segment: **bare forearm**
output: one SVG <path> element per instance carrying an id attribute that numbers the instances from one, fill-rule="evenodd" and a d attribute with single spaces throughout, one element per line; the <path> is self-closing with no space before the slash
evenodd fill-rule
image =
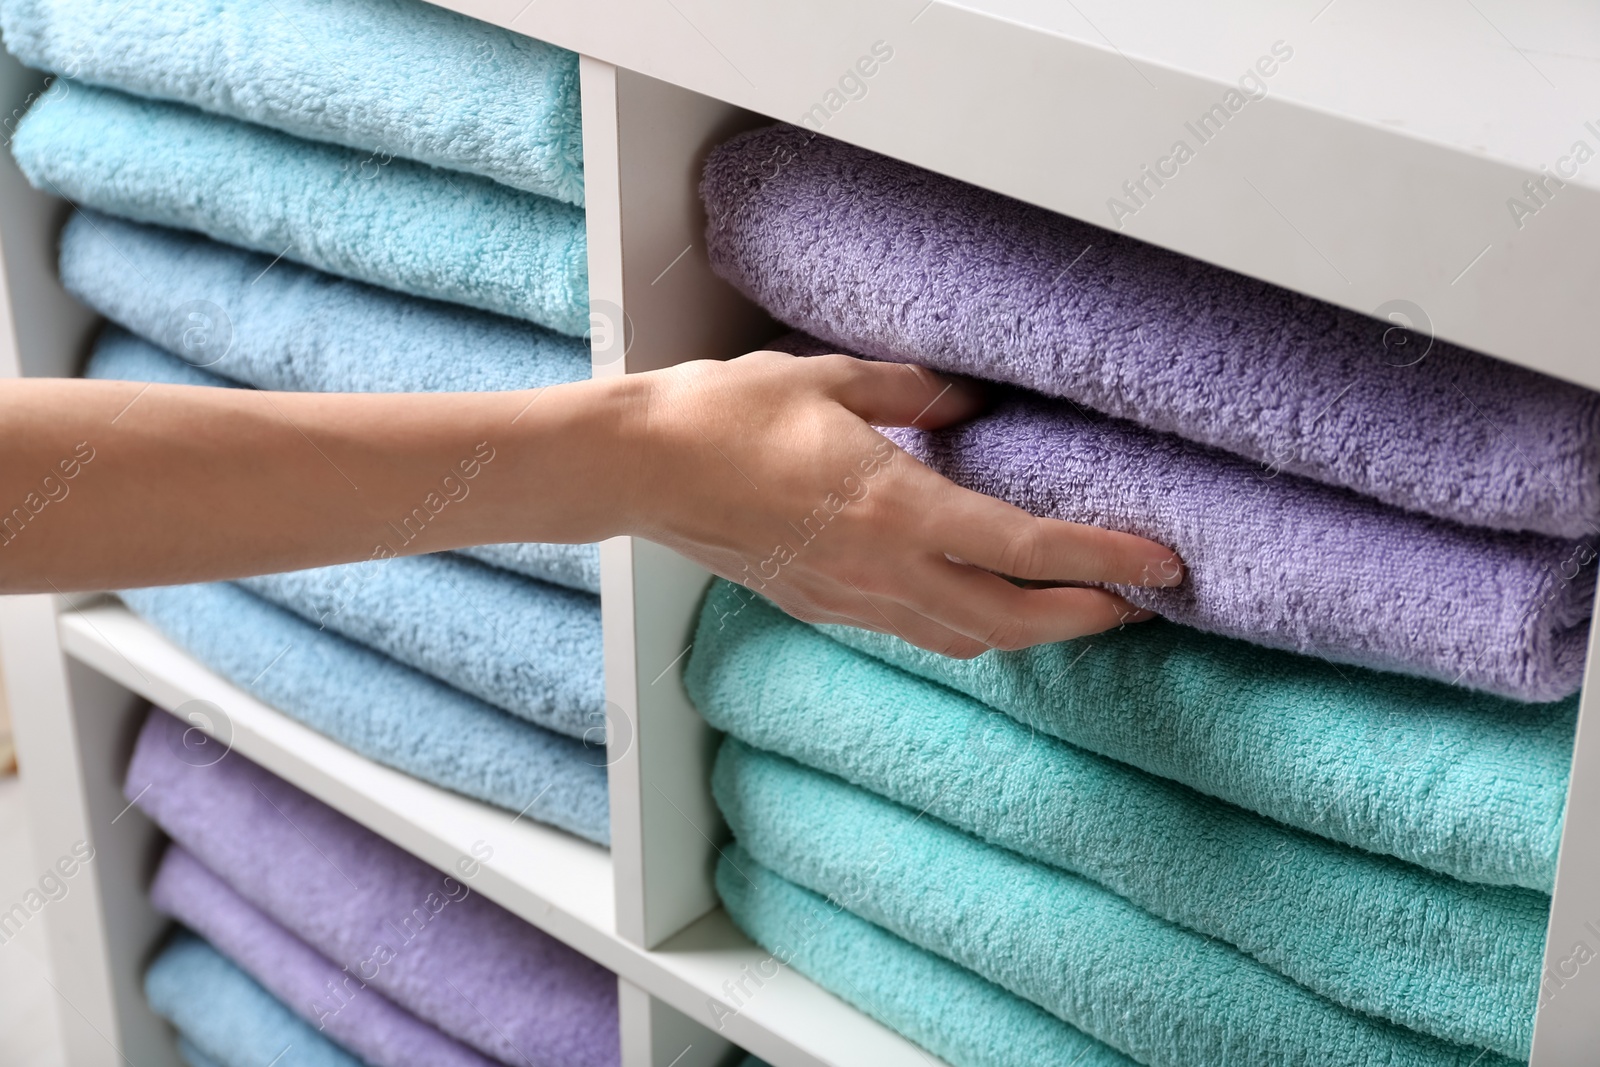
<path id="1" fill-rule="evenodd" d="M 32 380 L 0 386 L 0 510 L 0 591 L 58 591 L 206 580 L 502 541 L 584 542 L 619 533 L 620 514 L 637 398 L 627 382 L 586 382 L 539 391 L 491 394 L 375 395 L 274 393 L 111 382 Z"/>

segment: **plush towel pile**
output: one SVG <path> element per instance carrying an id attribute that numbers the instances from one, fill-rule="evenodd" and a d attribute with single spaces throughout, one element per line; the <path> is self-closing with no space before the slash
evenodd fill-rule
<path id="1" fill-rule="evenodd" d="M 1228 944 L 1170 923 L 1083 878 L 987 844 L 932 818 L 730 738 L 719 753 L 712 788 L 739 845 L 776 874 L 820 893 L 837 895 L 858 916 L 973 971 L 1150 1067 L 1187 1067 L 1195 1063 L 1271 1063 L 1294 1067 L 1505 1067 L 1513 1061 L 1485 1049 L 1445 1042 L 1348 1009 L 1314 993 Z"/>
<path id="2" fill-rule="evenodd" d="M 328 958 L 322 956 L 266 916 L 176 844 L 166 852 L 150 890 L 153 905 L 199 935 L 287 1007 L 339 1045 L 374 1067 L 410 1067 L 423 1063 L 435 1067 L 490 1067 L 492 1061 L 400 1008 Z M 435 899 L 441 909 L 454 901 L 441 895 Z"/>
<path id="3" fill-rule="evenodd" d="M 180 1033 L 180 1051 L 193 1067 L 357 1067 L 364 1065 L 295 1015 L 247 975 L 193 934 L 177 934 L 146 971 L 144 989 L 153 1011 L 173 1024 Z"/>
<path id="4" fill-rule="evenodd" d="M 1242 456 L 1265 476 L 1280 470 L 1349 489 L 1396 506 L 1468 524 L 1574 538 L 1600 531 L 1600 398 L 1592 392 L 1397 328 L 1393 322 L 1358 314 L 799 129 L 779 126 L 739 135 L 711 153 L 701 189 L 708 213 L 707 246 L 716 270 L 783 322 L 851 351 L 1020 385 Z"/>
<path id="5" fill-rule="evenodd" d="M 471 866 L 443 874 L 234 753 L 205 766 L 184 758 L 183 723 L 156 710 L 141 732 L 125 786 L 127 795 L 184 849 L 260 913 L 321 956 L 368 979 L 367 992 L 381 995 L 406 1012 L 488 1057 L 519 1067 L 613 1067 L 618 1058 L 616 980 L 610 972 L 470 890 Z M 325 993 L 321 1007 L 336 1006 Z"/>
<path id="6" fill-rule="evenodd" d="M 33 185 L 81 205 L 141 221 L 193 230 L 231 244 L 400 291 L 523 318 L 569 335 L 580 336 L 589 328 L 584 210 L 467 174 L 454 174 L 401 158 L 374 157 L 363 151 L 311 141 L 178 105 L 75 84 L 40 98 L 24 117 L 12 143 L 14 157 Z"/>
<path id="7" fill-rule="evenodd" d="M 1472 528 L 1396 509 L 1373 500 L 1283 473 L 1267 479 L 1249 461 L 1041 397 L 1016 394 L 975 420 L 935 433 L 896 428 L 885 432 L 912 455 L 962 485 L 1016 504 L 1033 513 L 1136 533 L 1177 549 L 1189 571 L 1184 585 L 1171 589 L 1118 589 L 1131 601 L 1188 626 L 1350 664 L 1414 674 L 1529 701 L 1550 701 L 1573 695 L 1581 683 L 1595 583 L 1587 572 L 1576 576 L 1568 565 L 1585 559 L 1582 546 L 1548 537 Z M 772 347 L 809 354 L 823 347 L 812 338 L 790 336 Z"/>
<path id="8" fill-rule="evenodd" d="M 1536 891 L 1475 885 L 1298 831 L 1044 735 L 973 699 L 846 648 L 725 582 L 711 594 L 685 678 L 692 698 L 712 725 L 749 744 L 838 777 L 1023 856 L 1085 877 L 1158 916 L 1222 940 L 1333 1001 L 1439 1037 L 1525 1056 L 1538 994 L 1549 897 Z M 733 744 L 730 767 L 752 758 Z M 1436 756 L 1424 773 L 1444 770 Z"/>
<path id="9" fill-rule="evenodd" d="M 180 102 L 305 138 L 476 174 L 525 190 L 583 204 L 582 151 L 576 54 L 417 0 L 224 0 L 165 0 L 153 4 L 120 0 L 7 0 L 0 4 L 0 24 L 8 49 L 29 66 L 147 97 Z"/>
<path id="10" fill-rule="evenodd" d="M 238 386 L 239 382 L 212 372 L 159 349 L 113 325 L 103 330 L 84 373 L 86 377 L 220 387 Z M 476 546 L 460 549 L 457 553 L 513 572 L 590 593 L 599 592 L 598 546 L 530 543 Z M 364 391 L 352 386 L 347 390 L 331 389 L 327 391 Z M 278 388 L 269 384 L 261 387 Z"/>
<path id="11" fill-rule="evenodd" d="M 275 708 L 379 763 L 603 844 L 609 841 L 608 800 L 604 750 L 523 721 L 422 673 L 310 623 L 226 582 L 129 590 L 120 594 L 130 607 L 211 668 Z"/>

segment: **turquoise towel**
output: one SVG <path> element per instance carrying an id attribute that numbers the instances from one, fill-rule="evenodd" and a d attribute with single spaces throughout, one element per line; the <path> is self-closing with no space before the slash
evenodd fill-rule
<path id="1" fill-rule="evenodd" d="M 198 1067 L 210 1061 L 222 1067 L 363 1067 L 359 1062 L 293 1013 L 201 939 L 183 930 L 174 936 L 145 973 L 145 994 L 153 1010 L 178 1028 L 188 1046 L 200 1055 L 190 1061 Z"/>
<path id="2" fill-rule="evenodd" d="M 833 639 L 905 670 L 965 693 L 1037 730 L 1312 833 L 1474 882 L 1552 891 L 1576 724 L 1577 698 L 1533 706 L 1431 682 L 1346 667 L 1156 621 L 1064 643 L 958 661 L 919 650 L 893 637 L 847 627 L 821 627 Z M 713 602 L 729 615 L 756 595 L 720 585 Z"/>
<path id="3" fill-rule="evenodd" d="M 1189 1067 L 1193 1064 L 1268 1063 L 1288 1067 L 1501 1067 L 1512 1062 L 1487 1050 L 1449 1043 L 1355 1012 L 1317 995 L 1222 941 L 1176 926 L 1081 878 L 987 844 L 932 818 L 731 738 L 721 748 L 713 774 L 713 793 L 735 837 L 763 866 L 815 892 L 835 894 L 859 916 L 987 978 L 1150 1067 Z"/>
<path id="4" fill-rule="evenodd" d="M 7 48 L 30 66 L 147 97 L 176 101 L 306 138 L 477 174 L 525 190 L 581 205 L 583 192 L 578 60 L 572 52 L 415 0 L 4 0 L 0 21 Z"/>
<path id="5" fill-rule="evenodd" d="M 218 583 L 129 590 L 120 594 L 130 607 L 214 670 L 279 710 L 371 759 L 446 788 L 559 827 L 598 843 L 609 843 L 607 784 L 604 751 L 524 722 L 417 671 L 313 625 L 230 584 Z"/>
<path id="6" fill-rule="evenodd" d="M 577 337 L 589 326 L 584 210 L 473 176 L 448 172 L 397 158 L 378 166 L 362 151 L 302 140 L 253 124 L 218 117 L 181 105 L 143 99 L 74 83 L 37 101 L 24 117 L 11 145 L 18 163 L 33 185 L 78 204 L 143 221 L 195 230 L 226 242 L 413 295 L 446 300 L 522 318 Z"/>
<path id="7" fill-rule="evenodd" d="M 236 387 L 239 383 L 194 366 L 131 335 L 114 325 L 102 331 L 85 371 L 85 377 L 219 387 Z M 476 546 L 457 550 L 457 554 L 467 556 L 509 571 L 591 593 L 599 592 L 598 546 L 525 543 Z"/>
<path id="8" fill-rule="evenodd" d="M 685 682 L 695 703 L 711 724 L 758 748 L 780 754 L 961 828 L 993 844 L 1089 878 L 1152 913 L 1231 943 L 1263 963 L 1338 1003 L 1442 1038 L 1527 1058 L 1537 1000 L 1550 898 L 1532 890 L 1474 885 L 1295 830 L 1049 737 L 962 695 L 846 648 L 762 601 L 719 624 L 729 589 L 714 593 L 695 638 Z"/>
<path id="9" fill-rule="evenodd" d="M 1132 1061 L 1046 1012 L 965 969 L 909 943 L 771 872 L 736 842 L 725 847 L 715 875 L 719 894 L 734 922 L 774 957 L 755 969 L 769 973 L 781 961 L 956 1067 L 1133 1067 Z M 739 1008 L 745 1000 L 725 987 L 725 998 L 707 1004 L 712 1019 Z M 737 981 L 747 995 L 759 996 L 757 978 L 745 981 L 742 973 Z"/>

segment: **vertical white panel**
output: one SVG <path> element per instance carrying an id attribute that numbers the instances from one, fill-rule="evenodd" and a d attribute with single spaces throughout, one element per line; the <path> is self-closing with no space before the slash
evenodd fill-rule
<path id="1" fill-rule="evenodd" d="M 622 1067 L 725 1067 L 738 1062 L 745 1054 L 738 1048 L 680 1012 L 624 979 L 619 978 L 619 1007 L 622 1043 Z"/>

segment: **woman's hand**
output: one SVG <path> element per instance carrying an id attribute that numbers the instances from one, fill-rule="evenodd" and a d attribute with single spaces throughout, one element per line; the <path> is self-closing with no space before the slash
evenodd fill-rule
<path id="1" fill-rule="evenodd" d="M 891 444 L 873 425 L 931 429 L 969 418 L 981 409 L 981 396 L 972 385 L 917 368 L 834 355 L 803 358 L 759 351 L 728 362 L 699 361 L 640 376 L 630 468 L 638 473 L 623 500 L 626 531 L 671 547 L 716 573 L 760 592 L 806 621 L 846 623 L 888 633 L 943 654 L 971 658 L 991 648 L 1013 649 L 1080 636 L 1151 617 L 1116 595 L 1098 588 L 1021 588 L 998 575 L 1031 581 L 1167 586 L 1183 581 L 1182 565 L 1171 550 L 1139 537 L 1030 515 L 1009 504 L 958 487 Z"/>

